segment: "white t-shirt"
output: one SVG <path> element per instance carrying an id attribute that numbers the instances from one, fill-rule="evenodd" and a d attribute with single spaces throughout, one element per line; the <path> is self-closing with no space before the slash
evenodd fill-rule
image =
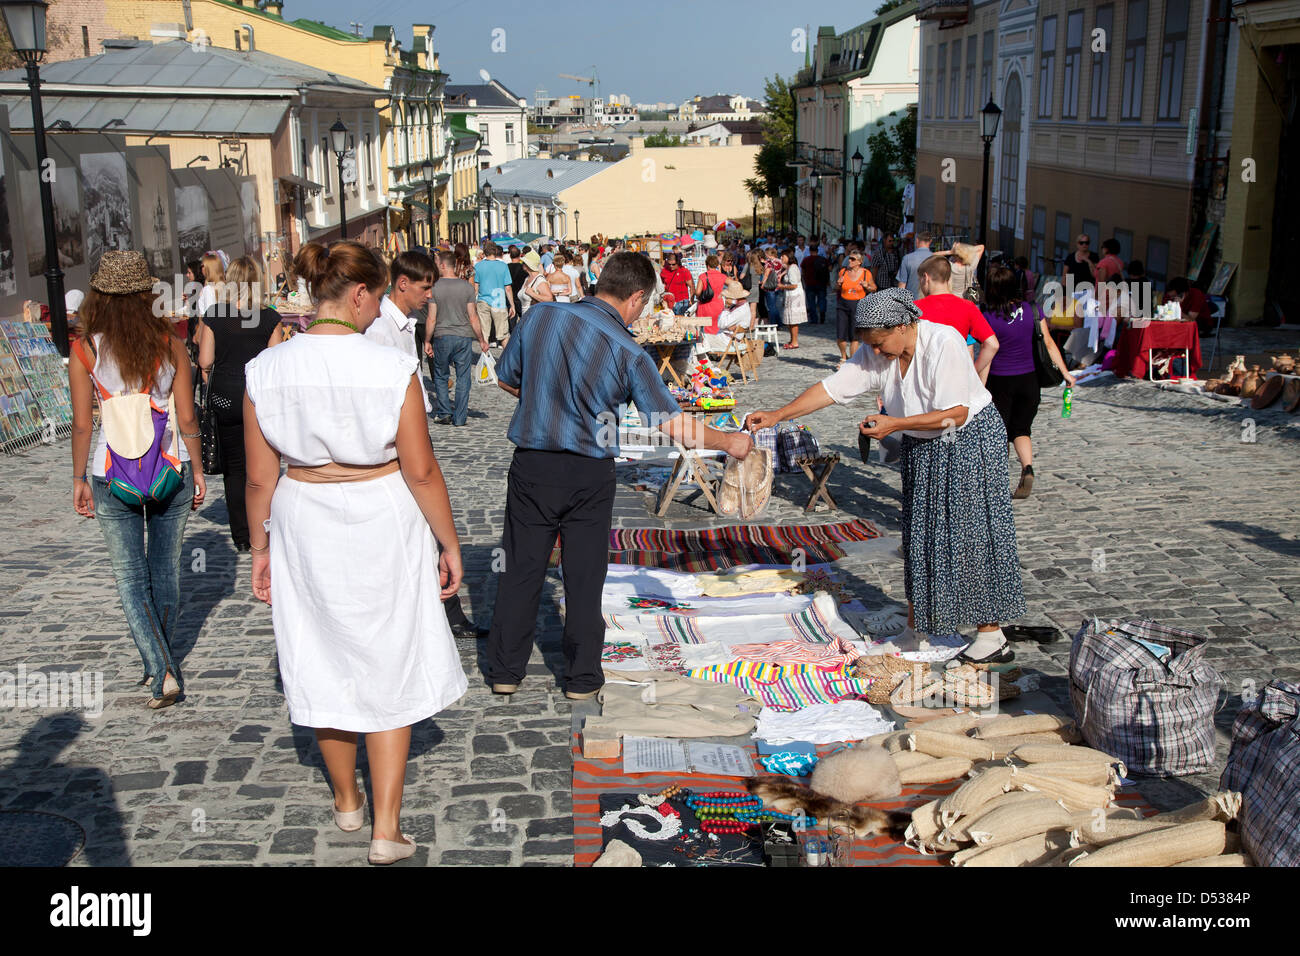
<path id="1" fill-rule="evenodd" d="M 415 338 L 415 321 L 413 317 L 405 315 L 389 296 L 385 295 L 381 301 L 380 314 L 368 328 L 364 334 L 366 338 L 379 344 L 394 348 L 411 357 L 416 359 L 418 368 L 419 358 L 418 348 Z M 426 392 L 424 398 L 426 414 L 433 409 Z"/>
<path id="2" fill-rule="evenodd" d="M 811 249 L 808 247 L 801 248 L 796 246 L 794 250 L 795 257 L 798 264 L 801 264 L 804 258 L 810 253 Z"/>
<path id="3" fill-rule="evenodd" d="M 869 391 L 878 390 L 890 417 L 909 417 L 960 406 L 967 407 L 968 413 L 963 427 L 992 402 L 991 395 L 980 381 L 963 338 L 954 328 L 922 320 L 918 324 L 916 350 L 906 375 L 900 378 L 898 361 L 878 355 L 864 343 L 841 368 L 821 382 L 832 401 L 842 405 Z M 944 433 L 940 430 L 905 430 L 901 433 L 920 439 L 934 439 Z"/>

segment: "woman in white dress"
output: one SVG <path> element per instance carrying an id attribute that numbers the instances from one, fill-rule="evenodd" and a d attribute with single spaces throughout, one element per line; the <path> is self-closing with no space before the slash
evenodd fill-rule
<path id="1" fill-rule="evenodd" d="M 307 243 L 295 259 L 295 272 L 307 279 L 318 312 L 306 332 L 248 362 L 244 412 L 253 592 L 271 606 L 281 675 L 292 723 L 314 728 L 333 786 L 335 821 L 342 830 L 356 831 L 365 824 L 364 796 L 356 782 L 356 734 L 366 733 L 373 799 L 370 863 L 390 863 L 414 854 L 416 845 L 400 831 L 399 820 L 411 725 L 447 708 L 468 686 L 440 599 L 456 594 L 462 578 L 461 556 L 446 487 L 430 442 L 415 358 L 378 344 L 362 335 L 378 315 L 388 271 L 380 259 L 359 243 L 344 241 L 329 246 Z M 280 478 L 280 458 L 290 467 Z"/>
<path id="2" fill-rule="evenodd" d="M 782 313 L 782 322 L 789 327 L 791 336 L 790 342 L 783 345 L 784 349 L 799 349 L 798 335 L 800 325 L 807 322 L 807 311 L 804 292 L 801 279 L 801 272 L 794 250 L 788 249 L 781 252 L 781 261 L 784 272 L 778 286 L 785 296 Z"/>

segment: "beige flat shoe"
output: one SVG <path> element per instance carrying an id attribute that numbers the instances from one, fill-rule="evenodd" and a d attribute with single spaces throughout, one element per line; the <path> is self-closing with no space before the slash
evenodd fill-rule
<path id="1" fill-rule="evenodd" d="M 770 450 L 765 449 L 753 449 L 740 464 L 740 517 L 744 520 L 749 520 L 763 510 L 770 497 L 773 478 L 773 473 Z"/>
<path id="2" fill-rule="evenodd" d="M 334 820 L 339 829 L 345 832 L 354 832 L 361 829 L 364 824 L 366 800 L 365 792 L 361 791 L 361 804 L 355 811 L 343 811 L 339 810 L 336 803 L 332 805 Z"/>
<path id="3" fill-rule="evenodd" d="M 493 694 L 502 695 L 510 695 L 517 692 L 520 685 L 512 683 L 495 683 L 491 685 L 491 690 Z"/>
<path id="4" fill-rule="evenodd" d="M 578 701 L 588 700 L 596 697 L 601 691 L 597 690 L 586 692 L 574 692 L 565 690 L 564 694 L 568 700 Z"/>
<path id="5" fill-rule="evenodd" d="M 411 857 L 416 853 L 417 847 L 412 837 L 407 834 L 402 834 L 403 842 L 373 839 L 370 844 L 368 860 L 372 865 L 387 865 Z"/>
<path id="6" fill-rule="evenodd" d="M 738 513 L 740 505 L 740 470 L 743 463 L 736 458 L 728 457 L 724 469 L 723 477 L 719 487 L 717 501 L 720 514 L 732 517 Z"/>
<path id="7" fill-rule="evenodd" d="M 180 686 L 173 676 L 168 674 L 164 680 L 162 697 L 150 699 L 147 706 L 151 709 L 162 709 L 173 705 L 180 694 Z"/>

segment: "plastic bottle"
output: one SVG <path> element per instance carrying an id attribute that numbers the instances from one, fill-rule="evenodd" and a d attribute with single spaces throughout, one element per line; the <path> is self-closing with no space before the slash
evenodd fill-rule
<path id="1" fill-rule="evenodd" d="M 1064 390 L 1063 395 L 1061 414 L 1061 418 L 1070 418 L 1072 414 L 1072 387 L 1067 385 Z"/>

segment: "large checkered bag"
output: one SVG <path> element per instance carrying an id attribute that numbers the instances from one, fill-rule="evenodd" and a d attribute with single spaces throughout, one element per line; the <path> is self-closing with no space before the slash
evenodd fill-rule
<path id="1" fill-rule="evenodd" d="M 1122 761 L 1134 773 L 1155 776 L 1179 776 L 1209 771 L 1215 764 L 1214 718 L 1223 681 L 1221 674 L 1203 659 L 1207 640 L 1194 634 L 1148 621 L 1130 621 L 1107 627 L 1095 621 L 1085 623 L 1074 638 L 1069 663 L 1070 693 L 1078 725 L 1088 744 Z"/>
<path id="2" fill-rule="evenodd" d="M 1300 866 L 1300 685 L 1275 679 L 1267 685 L 1255 700 L 1245 704 L 1233 723 L 1231 749 L 1219 788 L 1241 792 L 1243 800 L 1239 820 L 1242 844 L 1258 866 Z"/>
<path id="3" fill-rule="evenodd" d="M 811 430 L 795 421 L 778 423 L 776 436 L 777 444 L 777 471 L 786 473 L 801 471 L 796 461 L 801 458 L 814 458 L 821 455 L 820 445 Z"/>

